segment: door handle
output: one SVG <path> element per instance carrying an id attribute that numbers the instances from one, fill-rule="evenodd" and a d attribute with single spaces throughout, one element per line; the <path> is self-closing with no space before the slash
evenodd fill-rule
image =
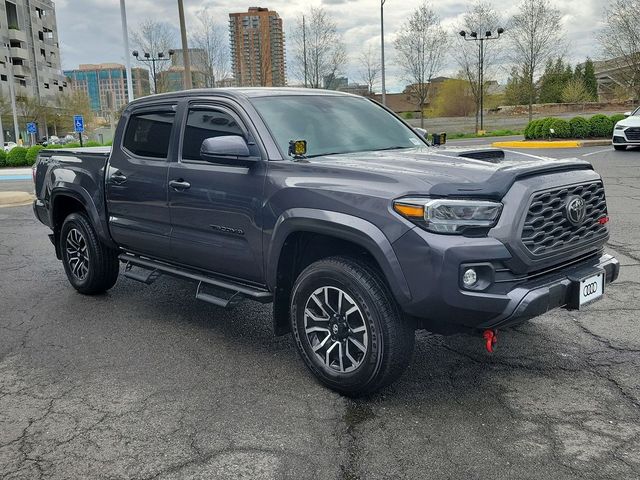
<path id="1" fill-rule="evenodd" d="M 181 191 L 189 189 L 191 185 L 187 182 L 182 179 L 177 179 L 179 180 L 173 180 L 169 181 L 169 186 L 175 190 L 177 191 Z"/>
<path id="2" fill-rule="evenodd" d="M 122 184 L 126 182 L 127 178 L 122 172 L 118 171 L 117 171 L 110 176 L 111 180 L 116 184 Z"/>

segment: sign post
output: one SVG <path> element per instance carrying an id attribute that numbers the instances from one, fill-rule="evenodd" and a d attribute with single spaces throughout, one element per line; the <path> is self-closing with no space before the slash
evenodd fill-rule
<path id="1" fill-rule="evenodd" d="M 27 132 L 30 136 L 30 144 L 31 146 L 35 145 L 35 136 L 37 132 L 37 127 L 36 123 L 30 122 L 31 123 L 27 123 Z"/>
<path id="2" fill-rule="evenodd" d="M 79 135 L 80 146 L 82 147 L 83 145 L 83 141 L 82 134 L 84 131 L 84 119 L 82 115 L 74 115 L 74 126 L 75 130 Z"/>

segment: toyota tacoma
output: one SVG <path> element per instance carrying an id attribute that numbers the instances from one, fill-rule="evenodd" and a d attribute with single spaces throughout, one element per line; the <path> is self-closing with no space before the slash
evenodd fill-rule
<path id="1" fill-rule="evenodd" d="M 588 162 L 575 159 L 556 160 L 494 149 L 437 148 L 387 108 L 367 98 L 323 90 L 246 88 L 185 91 L 140 98 L 127 105 L 117 127 L 112 148 L 42 150 L 33 172 L 36 187 L 35 216 L 51 229 L 50 237 L 72 287 L 86 295 L 100 294 L 114 286 L 121 270 L 125 277 L 149 284 L 166 274 L 193 282 L 195 298 L 226 308 L 246 299 L 273 304 L 273 326 L 276 336 L 292 332 L 298 351 L 309 370 L 325 385 L 351 397 L 371 393 L 397 379 L 411 360 L 416 328 L 443 334 L 466 333 L 479 335 L 491 351 L 497 330 L 513 326 L 558 307 L 579 309 L 600 298 L 619 272 L 618 260 L 604 252 L 609 220 L 602 179 Z"/>

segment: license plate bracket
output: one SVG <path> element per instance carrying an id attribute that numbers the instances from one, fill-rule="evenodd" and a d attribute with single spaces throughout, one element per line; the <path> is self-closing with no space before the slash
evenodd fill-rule
<path id="1" fill-rule="evenodd" d="M 598 271 L 581 277 L 572 279 L 572 287 L 568 307 L 572 309 L 578 310 L 602 298 L 604 293 L 605 281 L 605 271 Z"/>

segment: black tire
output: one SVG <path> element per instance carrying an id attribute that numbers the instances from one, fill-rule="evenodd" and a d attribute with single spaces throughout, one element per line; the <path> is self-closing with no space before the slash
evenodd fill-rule
<path id="1" fill-rule="evenodd" d="M 306 365 L 322 384 L 345 395 L 353 397 L 370 394 L 390 384 L 401 376 L 411 360 L 415 341 L 415 331 L 411 323 L 404 319 L 394 298 L 379 272 L 366 263 L 347 257 L 332 257 L 315 262 L 302 271 L 296 280 L 292 290 L 291 311 L 292 329 L 299 353 Z M 323 309 L 312 299 L 313 295 L 329 295 L 329 300 Z M 328 332 L 316 332 L 309 334 L 306 325 L 316 325 L 323 329 L 325 320 Z M 354 305 L 359 309 L 351 314 L 347 313 Z M 338 347 L 327 353 L 324 346 Z M 355 363 L 343 354 L 350 352 Z M 343 302 L 339 308 L 337 297 L 341 297 Z M 362 345 L 367 347 L 365 353 L 361 349 Z M 359 348 L 353 340 L 361 342 Z M 329 319 L 317 318 L 318 314 Z"/>
<path id="2" fill-rule="evenodd" d="M 86 214 L 79 212 L 70 214 L 63 223 L 59 240 L 63 263 L 68 280 L 75 289 L 82 294 L 91 295 L 102 293 L 113 287 L 117 280 L 119 271 L 119 262 L 117 252 L 103 244 L 98 237 Z M 84 251 L 78 255 L 78 251 Z"/>
<path id="3" fill-rule="evenodd" d="M 614 145 L 614 149 L 620 151 L 626 150 L 628 148 L 624 145 Z"/>

